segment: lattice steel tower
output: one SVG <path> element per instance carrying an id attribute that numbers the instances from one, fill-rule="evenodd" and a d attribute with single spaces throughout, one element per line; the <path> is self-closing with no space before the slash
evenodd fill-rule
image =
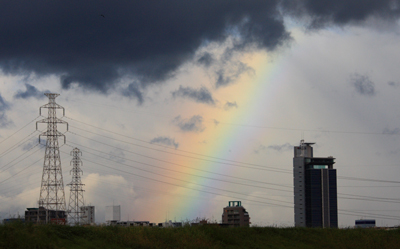
<path id="1" fill-rule="evenodd" d="M 73 169 L 71 171 L 72 175 L 72 179 L 71 183 L 67 184 L 70 188 L 70 196 L 68 210 L 69 214 L 68 221 L 71 224 L 83 224 L 87 222 L 83 218 L 83 212 L 80 208 L 84 206 L 84 199 L 83 194 L 84 190 L 81 188 L 85 185 L 81 181 L 81 172 L 83 175 L 83 171 L 80 168 L 83 164 L 79 156 L 83 154 L 78 148 L 74 148 L 71 152 L 71 156 L 74 156 L 70 163 L 73 165 Z"/>
<path id="2" fill-rule="evenodd" d="M 65 135 L 57 130 L 57 124 L 66 124 L 68 129 L 68 123 L 58 118 L 57 117 L 57 109 L 63 109 L 63 117 L 65 114 L 65 109 L 56 103 L 55 98 L 60 94 L 50 93 L 44 93 L 49 99 L 49 103 L 40 107 L 39 111 L 41 116 L 42 108 L 48 108 L 48 117 L 36 122 L 36 129 L 38 129 L 38 123 L 47 123 L 47 130 L 39 135 L 39 144 L 41 136 L 46 136 L 46 146 L 44 160 L 43 170 L 40 193 L 39 203 L 39 207 L 43 207 L 49 210 L 56 210 L 56 216 L 58 216 L 58 211 L 66 211 L 65 195 L 61 164 L 58 139 L 60 137 L 64 137 L 64 144 L 65 142 Z"/>

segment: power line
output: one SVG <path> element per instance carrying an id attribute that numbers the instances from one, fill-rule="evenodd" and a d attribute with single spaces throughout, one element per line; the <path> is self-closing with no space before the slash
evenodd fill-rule
<path id="1" fill-rule="evenodd" d="M 356 211 L 340 209 L 338 211 L 344 212 L 348 214 L 357 215 L 363 215 L 361 216 L 369 215 L 370 217 L 386 219 L 391 219 L 400 220 L 400 216 L 388 215 L 384 215 L 371 213 Z"/>
<path id="2" fill-rule="evenodd" d="M 400 135 L 400 134 L 389 134 L 381 132 L 371 132 L 349 131 L 328 130 L 306 129 L 295 128 L 279 127 L 266 126 L 256 125 L 242 124 L 234 123 L 222 122 L 218 122 L 218 124 L 228 125 L 233 126 L 238 126 L 251 128 L 264 129 L 280 130 L 287 131 L 291 131 L 312 132 L 333 133 L 340 134 L 349 134 L 370 135 Z M 108 107 L 112 107 L 114 109 L 125 112 L 129 112 L 130 114 L 135 113 L 140 113 L 142 112 L 125 111 L 119 107 L 116 107 L 111 105 L 101 104 L 91 103 L 91 105 L 100 105 Z M 156 115 L 151 115 L 153 116 L 172 119 L 173 117 L 158 114 Z M 150 115 L 148 114 L 150 113 L 147 112 L 143 113 L 142 114 Z M 80 101 L 86 102 L 90 103 L 90 102 L 82 100 L 77 100 Z M 212 121 L 205 121 L 207 122 L 214 123 L 213 119 Z"/>
<path id="3" fill-rule="evenodd" d="M 386 187 L 384 188 L 389 187 L 391 188 L 396 187 L 400 187 L 400 186 L 369 186 L 371 185 L 367 186 L 363 185 L 365 186 L 336 186 L 338 187 L 353 188 L 351 187 L 357 188 L 361 188 L 359 187 L 364 188 L 375 188 Z"/>
<path id="4" fill-rule="evenodd" d="M 175 153 L 170 152 L 156 149 L 136 144 L 128 142 L 118 139 L 106 136 L 96 133 L 92 132 L 73 126 L 71 126 L 71 127 L 90 133 L 110 139 L 118 141 L 124 143 L 156 151 L 169 154 L 180 156 L 193 159 L 222 164 L 229 165 L 237 167 L 240 167 L 254 169 L 268 171 L 282 173 L 291 174 L 290 170 L 281 169 L 277 168 L 264 166 L 253 164 L 248 163 L 240 162 L 224 159 L 219 159 L 221 160 L 230 161 L 242 164 L 249 165 L 253 165 L 258 167 L 253 167 L 249 166 L 239 165 L 225 162 L 215 161 L 207 159 L 201 158 Z M 70 131 L 70 133 L 83 137 L 87 139 L 91 139 L 84 136 L 75 133 L 75 134 Z M 206 156 L 204 155 L 204 157 L 208 157 Z M 209 157 L 212 158 L 214 157 Z"/>
<path id="5" fill-rule="evenodd" d="M 261 165 L 244 162 L 243 162 L 232 160 L 216 157 L 211 156 L 193 152 L 167 147 L 149 142 L 141 139 L 139 139 L 122 134 L 121 134 L 111 131 L 98 127 L 67 117 L 65 117 L 72 120 L 104 131 L 127 138 L 156 146 L 173 150 L 184 152 L 190 154 L 206 157 L 229 162 L 248 165 L 255 166 L 263 168 L 268 168 L 277 170 L 282 171 L 291 171 L 292 170 L 288 170 Z M 149 149 L 158 151 L 160 152 L 172 154 L 180 156 L 188 157 L 190 156 L 175 153 L 167 152 L 165 151 L 147 147 L 123 141 L 115 138 L 109 137 L 96 133 L 92 131 L 85 130 L 74 126 L 71 126 L 71 127 L 90 133 L 118 141 Z M 194 157 L 189 157 L 192 158 L 202 160 L 206 160 L 204 159 L 196 158 Z M 221 163 L 223 162 L 218 162 Z"/>
<path id="6" fill-rule="evenodd" d="M 360 197 L 365 198 L 367 198 L 379 200 L 391 200 L 400 201 L 400 199 L 392 198 L 377 197 L 369 196 L 357 195 L 351 194 L 347 194 L 337 193 L 344 196 Z"/>
<path id="7" fill-rule="evenodd" d="M 41 157 L 40 159 L 29 165 L 23 169 L 19 171 L 13 175 L 8 178 L 7 178 L 4 180 L 0 182 L 0 185 L 6 181 L 14 177 L 20 173 L 24 171 L 30 167 L 37 163 L 41 160 L 43 159 Z"/>
<path id="8" fill-rule="evenodd" d="M 202 172 L 228 177 L 234 178 L 236 179 L 248 181 L 255 182 L 268 185 L 272 185 L 289 188 L 293 188 L 290 186 L 285 185 L 281 184 L 278 184 L 268 183 L 260 181 L 243 178 L 230 176 L 228 175 L 218 173 L 199 169 L 182 165 L 159 159 L 143 155 L 123 149 L 92 139 L 87 138 L 88 139 L 113 148 L 119 149 L 119 150 L 138 155 L 151 159 L 163 162 L 182 167 L 191 169 Z M 174 171 L 179 173 L 188 174 L 183 172 L 164 168 L 133 160 L 128 159 L 114 155 L 112 155 L 112 156 L 138 163 L 154 167 L 160 168 L 165 170 Z M 111 154 L 98 150 L 72 142 L 68 142 L 70 143 L 89 149 L 106 154 L 111 155 Z M 71 134 L 77 135 L 81 137 L 85 138 L 87 137 L 82 136 L 70 131 Z M 201 177 L 203 176 L 199 176 L 197 177 Z M 192 175 L 194 174 L 189 174 Z M 198 175 L 193 175 L 196 176 Z"/>
<path id="9" fill-rule="evenodd" d="M 161 167 L 141 162 L 129 159 L 124 158 L 104 152 L 94 149 L 85 146 L 79 145 L 79 146 L 91 149 L 92 150 L 105 154 L 115 157 L 134 162 L 139 164 L 157 168 L 165 170 L 179 173 L 193 176 L 201 178 L 204 178 L 212 180 L 225 182 L 235 184 L 260 188 L 274 190 L 288 192 L 293 192 L 291 191 L 283 190 L 264 187 L 253 185 L 242 183 L 235 182 L 219 179 L 203 176 L 193 174 L 179 171 L 171 169 Z M 99 156 L 94 154 L 87 151 L 85 151 L 85 152 L 95 156 Z M 129 166 L 131 167 L 140 170 L 144 170 L 133 166 Z M 143 171 L 154 173 L 154 172 L 149 171 L 145 170 Z M 281 185 L 275 184 L 270 184 L 272 185 L 276 185 L 280 186 Z M 100 157 L 109 160 L 110 160 L 104 157 Z M 73 147 L 73 146 L 66 144 L 69 146 Z M 117 162 L 115 161 L 111 160 L 114 162 Z M 269 183 L 265 183 L 263 184 L 267 184 Z"/>
<path id="10" fill-rule="evenodd" d="M 400 181 L 383 180 L 377 179 L 360 178 L 356 177 L 351 177 L 341 176 L 336 177 L 339 179 L 346 180 L 363 181 L 378 182 L 387 183 L 391 183 L 400 184 Z"/>
<path id="11" fill-rule="evenodd" d="M 32 147 L 25 152 L 24 153 L 13 160 L 6 164 L 2 167 L 1 166 L 0 170 L 3 170 L 2 172 L 4 172 L 6 170 L 7 170 L 16 164 L 20 162 L 29 157 L 41 149 L 42 148 L 40 148 L 31 154 L 24 158 L 18 162 L 12 165 L 6 169 L 4 170 L 3 169 L 11 163 L 18 159 L 27 153 L 34 148 L 40 144 L 36 144 L 36 145 Z"/>
<path id="12" fill-rule="evenodd" d="M 377 182 L 396 183 L 400 183 L 400 181 L 392 181 L 373 179 L 362 178 L 352 177 L 338 176 L 337 179 L 349 180 L 368 181 Z M 218 162 L 206 159 L 199 158 L 195 158 L 196 159 L 216 163 L 234 166 L 237 167 L 242 167 L 260 170 L 265 170 L 267 171 L 278 172 L 273 170 L 267 169 L 265 168 L 270 168 L 274 169 L 273 167 L 257 168 L 255 168 L 247 166 L 231 164 L 222 162 Z M 141 146 L 142 145 L 133 144 L 134 145 L 157 151 L 171 154 L 185 157 L 194 158 L 190 156 L 173 153 L 172 153 L 165 151 L 159 150 L 152 148 Z M 72 126 L 71 127 L 79 129 L 88 132 L 101 136 L 118 141 L 129 144 L 132 144 L 132 143 L 121 140 L 114 138 L 109 137 L 82 129 Z M 101 142 L 81 135 L 70 131 L 70 133 L 90 140 L 107 145 L 108 146 L 115 147 Z M 279 171 L 279 173 L 283 173 L 292 174 L 291 172 L 283 172 Z M 144 157 L 146 157 L 154 159 L 154 158 L 146 156 Z M 142 154 L 136 153 L 134 153 L 140 155 Z M 160 159 L 156 159 L 154 160 L 158 160 Z M 284 169 L 279 169 L 282 170 Z"/>
<path id="13" fill-rule="evenodd" d="M 91 154 L 97 157 L 110 161 L 132 168 L 143 171 L 149 173 L 176 180 L 184 182 L 191 184 L 197 185 L 203 187 L 209 188 L 221 191 L 229 192 L 239 194 L 248 196 L 247 195 L 247 194 L 240 193 L 228 190 L 220 189 L 215 187 L 200 185 L 202 184 L 195 183 L 188 181 L 176 178 L 155 172 L 139 168 L 129 165 L 119 162 L 103 157 L 96 155 L 87 151 L 84 152 L 90 154 Z M 288 202 L 284 201 L 276 200 L 268 198 L 256 196 L 254 196 L 252 197 L 258 198 L 276 201 L 280 202 L 289 203 L 291 204 L 293 202 Z M 279 190 L 282 191 L 286 192 L 290 192 L 292 191 Z M 69 145 L 67 144 L 67 146 L 71 146 Z"/>
<path id="14" fill-rule="evenodd" d="M 34 119 L 30 121 L 25 125 L 9 136 L 1 141 L 0 144 L 1 144 L 5 141 L 7 140 L 14 135 L 26 127 L 33 122 L 38 118 L 40 117 L 40 115 L 38 116 Z"/>
<path id="15" fill-rule="evenodd" d="M 127 174 L 154 181 L 166 184 L 184 188 L 206 193 L 216 195 L 224 196 L 232 198 L 236 198 L 238 197 L 234 197 L 223 194 L 219 194 L 206 190 L 201 190 L 177 184 L 164 181 L 155 179 L 148 177 L 136 174 L 126 171 L 119 169 L 114 168 L 100 163 L 94 162 L 86 158 L 85 160 L 94 164 L 98 165 L 114 170 Z M 234 194 L 238 194 L 243 195 L 248 197 L 248 194 L 245 194 L 227 190 L 225 190 L 213 187 L 206 186 L 199 184 L 179 179 L 172 177 L 167 176 L 157 173 L 149 171 L 146 171 L 150 173 L 151 173 L 176 180 L 185 182 L 191 184 L 197 185 L 203 187 L 219 190 L 219 191 L 230 192 Z M 280 204 L 276 204 L 258 201 L 252 200 L 248 200 L 251 201 L 272 205 L 284 207 L 293 208 L 293 206 L 289 206 Z M 111 160 L 106 158 L 102 158 L 111 161 L 130 167 L 132 166 L 128 165 Z M 274 201 L 282 202 L 284 201 L 275 200 L 271 199 Z M 256 197 L 262 199 L 266 199 L 268 198 Z M 257 196 L 252 196 L 255 197 Z"/>
<path id="16" fill-rule="evenodd" d="M 23 144 L 27 141 L 29 137 L 33 135 L 33 134 L 37 132 L 37 130 L 36 130 L 12 146 L 7 149 L 7 150 L 0 154 L 0 158 L 1 158 L 9 153 Z M 24 141 L 25 139 L 26 141 Z"/>

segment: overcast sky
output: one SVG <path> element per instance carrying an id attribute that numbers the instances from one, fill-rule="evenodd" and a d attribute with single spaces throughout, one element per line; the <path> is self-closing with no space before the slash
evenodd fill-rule
<path id="1" fill-rule="evenodd" d="M 0 1 L 0 217 L 23 214 L 25 208 L 37 206 L 43 163 L 44 147 L 39 145 L 35 123 L 39 118 L 39 107 L 49 102 L 44 92 L 60 93 L 57 102 L 67 110 L 63 119 L 69 123 L 69 132 L 64 133 L 68 142 L 60 148 L 65 185 L 71 181 L 70 151 L 75 147 L 81 148 L 85 203 L 96 206 L 96 222 L 104 222 L 105 205 L 121 205 L 122 219 L 161 222 L 165 220 L 190 220 L 200 217 L 220 221 L 223 207 L 230 201 L 239 200 L 248 211 L 253 225 L 294 226 L 292 166 L 293 149 L 303 137 L 306 142 L 314 142 L 314 157 L 335 156 L 338 179 L 339 227 L 353 226 L 356 218 L 376 218 L 378 226 L 399 224 L 399 182 L 400 88 L 400 0 L 356 0 L 324 1 L 317 0 L 223 1 L 73 1 L 66 2 Z M 69 199 L 69 187 L 65 186 L 67 206 Z M 59 130 L 65 132 L 65 127 L 59 124 Z M 39 124 L 39 131 L 47 127 Z"/>

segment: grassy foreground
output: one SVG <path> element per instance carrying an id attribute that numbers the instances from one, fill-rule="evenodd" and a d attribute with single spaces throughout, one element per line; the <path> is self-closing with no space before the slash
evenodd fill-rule
<path id="1" fill-rule="evenodd" d="M 174 228 L 128 227 L 74 227 L 54 225 L 37 225 L 11 224 L 0 226 L 0 248 L 353 248 L 400 248 L 400 230 L 398 229 L 388 231 L 371 229 L 310 229 L 288 228 L 223 228 L 208 226 Z"/>

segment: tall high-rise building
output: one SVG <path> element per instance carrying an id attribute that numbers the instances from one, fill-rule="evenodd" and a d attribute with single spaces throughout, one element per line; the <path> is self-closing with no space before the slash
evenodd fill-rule
<path id="1" fill-rule="evenodd" d="M 336 169 L 333 169 L 334 157 L 313 157 L 313 148 L 310 146 L 315 143 L 306 143 L 301 139 L 300 146 L 294 146 L 293 170 L 294 176 L 294 218 L 296 227 L 338 227 L 337 202 L 337 180 Z"/>

